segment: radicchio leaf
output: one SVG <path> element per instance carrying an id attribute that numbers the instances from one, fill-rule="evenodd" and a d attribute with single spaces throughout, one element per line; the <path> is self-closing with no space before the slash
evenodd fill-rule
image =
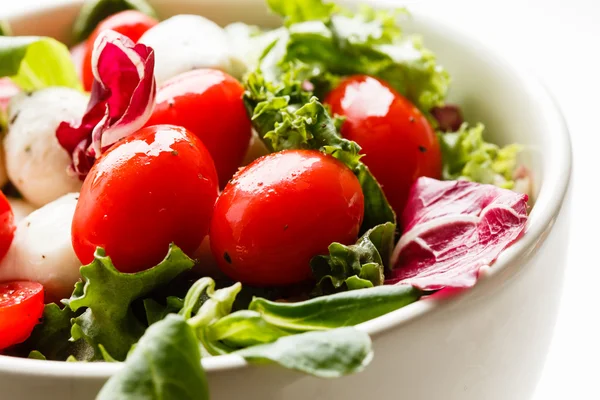
<path id="1" fill-rule="evenodd" d="M 154 50 L 142 44 L 136 44 L 128 38 L 112 30 L 102 31 L 95 42 L 92 57 L 92 69 L 94 77 L 90 99 L 86 112 L 79 123 L 74 124 L 70 121 L 63 121 L 57 129 L 56 134 L 59 143 L 72 157 L 71 170 L 83 180 L 97 158 L 113 144 L 143 127 L 150 117 L 153 109 L 156 90 L 154 75 Z"/>
<path id="2" fill-rule="evenodd" d="M 447 287 L 454 288 L 464 288 L 473 286 L 477 280 L 480 269 L 491 264 L 501 252 L 516 240 L 524 232 L 527 219 L 527 195 L 489 185 L 465 181 L 442 181 L 423 177 L 418 179 L 411 189 L 408 203 L 402 218 L 404 233 L 394 250 L 392 257 L 392 264 L 395 268 L 386 284 L 410 284 L 422 290 L 436 290 Z"/>
<path id="3" fill-rule="evenodd" d="M 431 114 L 438 124 L 438 129 L 444 132 L 453 132 L 459 130 L 461 126 L 464 121 L 461 110 L 458 105 L 447 104 L 443 106 L 435 107 L 431 110 Z"/>

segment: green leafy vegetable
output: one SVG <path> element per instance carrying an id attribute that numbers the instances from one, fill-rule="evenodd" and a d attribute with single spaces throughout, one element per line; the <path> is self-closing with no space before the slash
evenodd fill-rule
<path id="1" fill-rule="evenodd" d="M 260 344 L 270 343 L 281 337 L 289 335 L 290 333 L 270 324 L 265 321 L 260 313 L 249 310 L 241 310 L 224 317 L 214 323 L 207 328 L 207 339 L 211 341 L 222 341 L 227 345 L 233 348 L 241 348 L 248 347 Z"/>
<path id="2" fill-rule="evenodd" d="M 134 314 L 131 308 L 131 303 L 136 299 L 146 295 L 158 287 L 166 284 L 182 272 L 191 268 L 195 263 L 188 257 L 175 245 L 171 245 L 168 254 L 160 264 L 148 270 L 133 274 L 122 273 L 117 270 L 101 248 L 96 251 L 95 260 L 88 265 L 81 267 L 80 272 L 85 281 L 77 284 L 73 294 L 68 301 L 69 307 L 75 312 L 85 309 L 82 314 L 73 319 L 71 333 L 73 340 L 83 339 L 95 350 L 92 359 L 102 359 L 102 354 L 98 347 L 101 343 L 109 354 L 117 360 L 123 360 L 130 348 L 144 334 L 145 326 Z"/>
<path id="3" fill-rule="evenodd" d="M 11 36 L 12 34 L 12 30 L 8 22 L 9 21 L 1 20 L 0 23 L 0 36 Z"/>
<path id="4" fill-rule="evenodd" d="M 68 49 L 65 45 L 52 38 L 31 36 L 10 37 L 0 36 L 0 77 L 9 77 L 23 90 L 30 91 L 52 86 L 63 86 L 81 90 L 82 87 Z"/>
<path id="5" fill-rule="evenodd" d="M 267 0 L 267 4 L 272 11 L 285 17 L 285 24 L 288 25 L 309 20 L 316 20 L 327 21 L 330 17 L 332 13 L 338 9 L 337 5 L 330 3 L 325 3 L 320 0 Z"/>
<path id="6" fill-rule="evenodd" d="M 40 352 L 36 350 L 32 350 L 34 351 L 31 351 L 28 357 L 28 358 L 32 359 L 43 360 L 47 360 L 47 358 Z"/>
<path id="7" fill-rule="evenodd" d="M 291 303 L 274 302 L 261 298 L 256 298 L 251 302 L 249 309 L 260 313 L 266 322 L 272 325 L 291 332 L 302 332 L 314 330 L 322 330 L 359 324 L 405 306 L 418 300 L 423 293 L 419 290 L 407 285 L 385 285 L 372 288 L 342 292 L 301 302 Z"/>
<path id="8" fill-rule="evenodd" d="M 389 222 L 370 229 L 353 245 L 347 246 L 340 243 L 332 243 L 329 247 L 329 256 L 316 256 L 311 261 L 313 274 L 317 280 L 317 294 L 321 294 L 347 290 L 365 288 L 382 285 L 384 281 L 384 268 L 389 266 L 389 262 L 394 243 L 395 224 Z"/>
<path id="9" fill-rule="evenodd" d="M 156 14 L 153 8 L 144 0 L 86 0 L 83 5 L 73 27 L 73 35 L 76 42 L 80 42 L 86 39 L 100 22 L 109 16 L 116 13 L 127 10 L 136 10 L 155 18 Z"/>
<path id="10" fill-rule="evenodd" d="M 260 67 L 264 74 L 270 79 L 285 72 L 289 63 L 302 62 L 314 71 L 314 76 L 320 76 L 325 73 L 341 76 L 359 74 L 365 74 L 378 77 L 388 82 L 398 91 L 403 94 L 426 114 L 435 106 L 441 105 L 445 99 L 450 81 L 447 71 L 436 62 L 435 54 L 423 47 L 421 38 L 417 36 L 403 36 L 397 21 L 400 14 L 406 14 L 405 10 L 375 10 L 369 7 L 362 7 L 356 14 L 346 10 L 340 10 L 320 0 L 274 0 L 269 2 L 273 10 L 285 17 L 289 35 L 282 35 L 264 55 Z"/>
<path id="11" fill-rule="evenodd" d="M 144 308 L 146 313 L 146 318 L 149 326 L 150 325 L 163 319 L 170 313 L 178 313 L 182 309 L 183 305 L 183 300 L 177 297 L 173 296 L 168 296 L 166 299 L 166 304 L 163 305 L 151 298 L 145 299 L 143 301 Z"/>
<path id="12" fill-rule="evenodd" d="M 168 315 L 165 319 L 150 326 L 133 351 L 127 358 L 123 369 L 118 373 L 113 375 L 99 393 L 97 400 L 157 400 L 208 400 L 209 396 L 207 379 L 201 365 L 201 357 L 194 332 L 181 316 L 175 315 Z"/>
<path id="13" fill-rule="evenodd" d="M 512 144 L 502 148 L 483 139 L 484 125 L 480 124 L 473 126 L 464 123 L 457 132 L 447 133 L 439 133 L 438 137 L 441 145 L 443 164 L 443 179 L 448 180 L 464 179 L 480 183 L 491 184 L 508 189 L 512 189 L 514 185 L 513 175 L 517 164 L 517 156 L 523 147 L 517 144 Z"/>
<path id="14" fill-rule="evenodd" d="M 349 327 L 336 329 L 325 332 L 311 332 L 283 337 L 272 343 L 250 347 L 236 352 L 247 360 L 258 362 L 267 360 L 277 363 L 283 367 L 300 371 L 324 378 L 334 378 L 362 371 L 370 362 L 372 358 L 371 340 L 368 334 Z"/>
<path id="15" fill-rule="evenodd" d="M 26 342 L 19 346 L 26 352 L 29 352 L 29 357 L 40 358 L 40 354 L 46 359 L 61 361 L 66 360 L 68 356 L 74 355 L 81 359 L 87 359 L 93 354 L 93 350 L 84 340 L 70 341 L 71 333 L 71 320 L 78 315 L 67 306 L 62 308 L 56 304 L 50 303 L 45 306 L 42 318 L 42 323 L 37 325 Z"/>

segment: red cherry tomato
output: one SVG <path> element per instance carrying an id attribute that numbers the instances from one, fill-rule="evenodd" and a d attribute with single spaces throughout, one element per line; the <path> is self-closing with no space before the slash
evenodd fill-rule
<path id="1" fill-rule="evenodd" d="M 146 31 L 158 24 L 157 20 L 143 13 L 133 10 L 126 10 L 110 16 L 103 20 L 95 29 L 87 40 L 86 45 L 85 54 L 83 58 L 82 71 L 82 79 L 85 90 L 91 90 L 92 84 L 94 79 L 91 66 L 92 55 L 94 43 L 100 32 L 110 29 L 130 38 L 133 42 L 137 42 Z"/>
<path id="2" fill-rule="evenodd" d="M 147 126 L 158 124 L 171 124 L 185 127 L 201 139 L 213 157 L 219 178 L 220 186 L 224 187 L 227 182 L 233 175 L 241 164 L 248 149 L 251 136 L 251 122 L 246 112 L 242 97 L 244 90 L 241 84 L 232 77 L 222 71 L 210 69 L 200 69 L 187 72 L 168 80 L 157 92 L 155 108 Z"/>
<path id="3" fill-rule="evenodd" d="M 30 335 L 35 325 L 39 323 L 44 309 L 44 290 L 42 285 L 38 283 L 25 281 L 10 282 L 0 283 L 0 350 L 5 349 L 11 346 L 25 341 Z"/>
<path id="4" fill-rule="evenodd" d="M 12 208 L 5 195 L 0 191 L 0 260 L 2 260 L 8 251 L 14 237 L 15 228 L 14 221 L 14 214 Z"/>
<path id="5" fill-rule="evenodd" d="M 72 241 L 75 252 L 82 263 L 86 264 L 92 261 L 96 246 L 102 247 L 112 259 L 116 268 L 123 272 L 137 272 L 154 266 L 164 258 L 172 241 L 190 256 L 199 246 L 207 234 L 214 204 L 218 193 L 216 169 L 210 155 L 200 140 L 182 127 L 160 125 L 143 129 L 119 142 L 97 160 L 84 182 L 72 222 Z"/>
<path id="6" fill-rule="evenodd" d="M 222 271 L 232 278 L 247 284 L 258 286 L 284 285 L 298 283 L 311 277 L 310 260 L 314 255 L 327 254 L 328 247 L 332 242 L 355 243 L 363 217 L 364 198 L 358 179 L 347 167 L 334 158 L 313 150 L 292 150 L 275 153 L 259 158 L 236 174 L 224 190 L 216 203 L 210 230 L 211 250 Z"/>
<path id="7" fill-rule="evenodd" d="M 410 187 L 418 177 L 425 176 L 439 178 L 441 174 L 441 151 L 434 131 L 424 116 L 416 107 L 387 84 L 369 76 L 353 76 L 345 80 L 328 95 L 325 102 L 331 106 L 333 113 L 345 116 L 347 120 L 342 124 L 341 132 L 343 136 L 358 143 L 365 155 L 362 159 L 382 186 L 387 198 L 397 215 L 401 215 L 408 197 Z"/>

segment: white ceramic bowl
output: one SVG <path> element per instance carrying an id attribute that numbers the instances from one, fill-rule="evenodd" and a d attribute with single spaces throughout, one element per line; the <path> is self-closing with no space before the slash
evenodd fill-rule
<path id="1" fill-rule="evenodd" d="M 485 122 L 493 139 L 500 143 L 516 141 L 530 146 L 526 162 L 535 173 L 535 203 L 526 234 L 501 257 L 473 289 L 451 299 L 442 301 L 421 301 L 359 326 L 373 338 L 375 357 L 368 369 L 360 374 L 337 380 L 322 380 L 272 366 L 247 365 L 240 357 L 227 356 L 204 359 L 213 399 L 274 399 L 297 400 L 376 398 L 380 399 L 521 400 L 530 398 L 543 365 L 555 321 L 563 273 L 568 232 L 568 191 L 571 169 L 571 153 L 569 136 L 560 112 L 547 92 L 534 77 L 520 69 L 497 52 L 479 43 L 475 38 L 418 13 L 405 27 L 424 36 L 426 45 L 436 52 L 453 77 L 451 100 L 463 105 L 468 119 Z M 120 364 L 98 363 L 64 363 L 0 357 L 0 397 L 13 399 L 78 400 L 92 399 L 109 376 L 119 370 Z M 183 13 L 199 13 L 222 24 L 239 20 L 266 26 L 277 24 L 277 19 L 267 13 L 263 0 L 154 0 L 154 4 L 162 17 Z M 14 16 L 11 20 L 16 34 L 50 35 L 66 40 L 81 1 L 65 0 L 61 6 L 44 8 L 32 13 Z"/>

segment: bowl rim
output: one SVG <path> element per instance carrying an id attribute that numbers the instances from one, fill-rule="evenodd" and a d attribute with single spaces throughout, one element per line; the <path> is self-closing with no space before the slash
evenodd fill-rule
<path id="1" fill-rule="evenodd" d="M 544 233 L 551 229 L 554 222 L 560 211 L 567 193 L 571 177 L 572 163 L 571 141 L 566 122 L 557 102 L 547 87 L 530 71 L 518 63 L 509 60 L 496 48 L 482 41 L 465 28 L 440 19 L 432 12 L 428 12 L 421 7 L 416 6 L 411 12 L 412 18 L 420 20 L 435 30 L 443 31 L 462 43 L 467 43 L 493 60 L 499 69 L 509 70 L 522 85 L 523 91 L 529 97 L 543 104 L 543 111 L 536 118 L 552 122 L 547 133 L 551 151 L 545 154 L 543 159 L 551 158 L 553 161 L 544 173 L 539 185 L 540 191 L 530 215 L 526 231 L 518 241 L 502 252 L 491 268 L 486 269 L 478 281 L 476 287 L 486 285 L 499 278 L 500 273 L 522 256 L 538 249 L 540 242 L 545 240 Z M 0 355 L 0 373 L 61 378 L 73 378 L 106 379 L 122 367 L 122 363 L 76 363 L 27 359 Z M 442 300 L 424 299 L 356 326 L 360 330 L 369 333 L 372 337 L 399 326 L 407 324 L 436 310 L 442 310 L 459 301 L 473 289 L 464 292 Z M 84 0 L 58 0 L 53 4 L 45 4 L 24 12 L 13 12 L 7 16 L 7 21 L 32 19 L 56 9 L 69 9 L 82 4 Z M 202 364 L 208 374 L 220 371 L 244 368 L 250 365 L 240 356 L 230 354 L 226 355 L 204 358 Z M 375 8 L 385 8 L 393 6 L 389 0 L 370 0 Z M 342 0 L 341 2 L 352 4 L 362 3 L 362 0 Z"/>

